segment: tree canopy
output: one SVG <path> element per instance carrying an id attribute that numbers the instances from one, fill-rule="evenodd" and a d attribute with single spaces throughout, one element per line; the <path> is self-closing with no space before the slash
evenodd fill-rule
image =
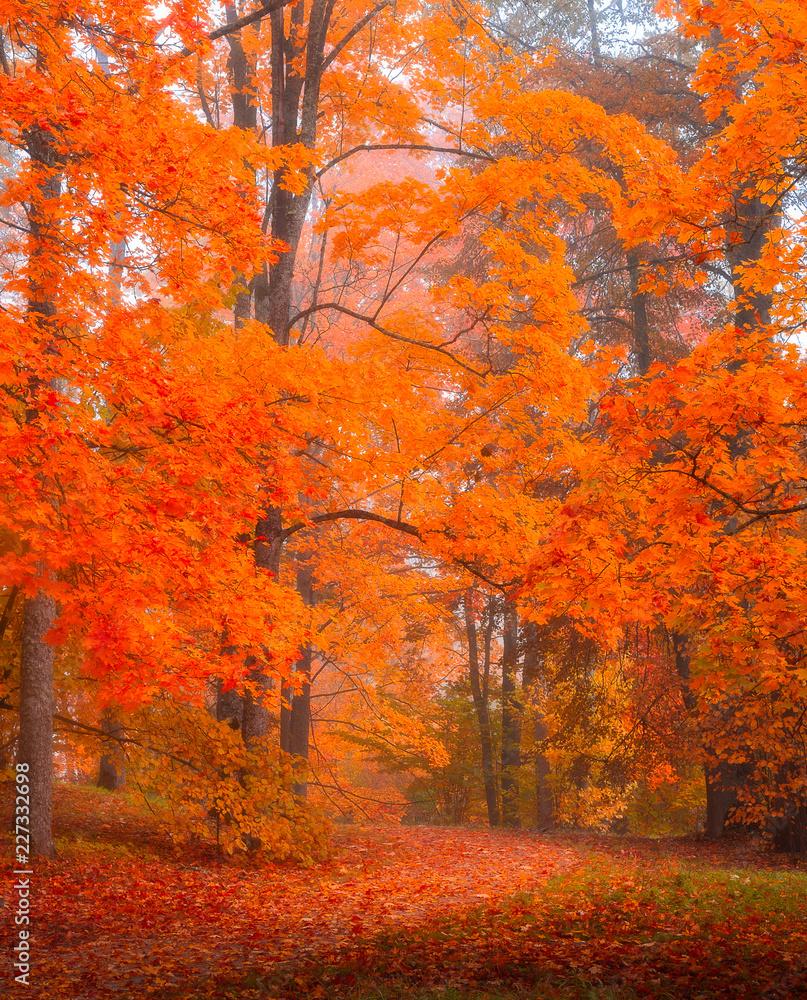
<path id="1" fill-rule="evenodd" d="M 148 798 L 159 798 L 175 836 L 216 836 L 224 846 L 305 858 L 322 846 L 321 810 L 459 821 L 653 827 L 652 801 L 719 836 L 728 820 L 754 824 L 792 849 L 807 850 L 807 610 L 805 316 L 803 177 L 807 166 L 807 12 L 798 0 L 558 4 L 321 0 L 209 3 L 33 5 L 12 0 L 0 8 L 2 286 L 0 440 L 3 760 L 31 765 L 31 851 L 50 854 L 50 783 L 111 753 Z"/>

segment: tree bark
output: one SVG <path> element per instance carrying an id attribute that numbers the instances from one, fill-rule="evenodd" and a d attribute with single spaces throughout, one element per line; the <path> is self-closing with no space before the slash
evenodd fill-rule
<path id="1" fill-rule="evenodd" d="M 253 689 L 244 693 L 242 697 L 241 728 L 243 741 L 249 747 L 268 736 L 270 715 L 267 702 L 270 682 L 264 671 L 263 665 L 252 660 L 248 665 L 249 669 L 248 678 Z M 264 518 L 257 522 L 254 555 L 256 567 L 277 577 L 279 573 L 282 542 L 282 516 L 280 510 L 272 505 L 268 505 Z"/>
<path id="2" fill-rule="evenodd" d="M 598 13 L 596 7 L 595 0 L 588 0 L 588 9 L 589 27 L 592 57 L 595 65 L 598 66 L 601 64 L 601 52 L 599 38 Z"/>
<path id="3" fill-rule="evenodd" d="M 547 729 L 544 718 L 536 712 L 533 724 L 533 735 L 535 746 L 534 769 L 535 791 L 535 820 L 537 827 L 550 828 L 555 825 L 554 798 L 550 782 L 551 769 L 548 759 L 541 749 L 541 745 L 547 738 Z M 532 709 L 535 713 L 535 692 L 544 681 L 544 676 L 536 629 L 534 623 L 529 623 L 523 628 L 524 648 L 524 661 L 522 683 L 526 705 L 527 698 L 532 701 Z"/>
<path id="4" fill-rule="evenodd" d="M 20 667 L 20 732 L 17 761 L 21 764 L 27 764 L 29 769 L 30 848 L 32 856 L 51 857 L 55 853 L 52 835 L 53 729 L 54 697 L 53 690 L 54 650 L 43 638 L 55 622 L 56 610 L 55 601 L 44 590 L 39 590 L 37 595 L 24 601 Z"/>
<path id="5" fill-rule="evenodd" d="M 737 804 L 736 784 L 738 779 L 737 769 L 726 765 L 710 766 L 705 764 L 704 769 L 706 788 L 706 810 L 705 833 L 708 838 L 718 839 L 724 836 L 726 824 L 730 810 Z"/>
<path id="6" fill-rule="evenodd" d="M 516 607 L 509 601 L 505 603 L 502 666 L 502 729 L 501 764 L 502 819 L 505 826 L 517 829 L 521 825 L 519 796 L 520 792 L 519 771 L 521 760 L 521 744 L 522 716 L 517 679 L 518 661 L 518 622 Z"/>
<path id="7" fill-rule="evenodd" d="M 120 749 L 120 744 L 114 741 L 123 735 L 124 729 L 112 711 L 106 711 L 102 717 L 101 722 L 101 729 L 110 735 L 109 749 L 102 753 L 99 764 L 99 773 L 96 781 L 97 785 L 110 791 L 114 791 L 123 786 L 125 779 L 125 769 L 123 763 L 123 755 Z"/>
<path id="8" fill-rule="evenodd" d="M 500 821 L 498 802 L 498 793 L 492 743 L 487 690 L 487 683 L 483 686 L 481 682 L 476 622 L 473 610 L 473 589 L 469 588 L 464 595 L 464 610 L 469 662 L 469 678 L 476 715 L 482 763 L 483 778 L 488 818 L 490 827 L 498 827 Z"/>
<path id="9" fill-rule="evenodd" d="M 240 31 L 227 36 L 229 51 L 227 65 L 233 113 L 233 126 L 244 131 L 254 132 L 257 126 L 257 84 L 254 71 L 244 48 Z M 236 291 L 233 305 L 234 323 L 237 332 L 251 318 L 251 297 L 249 289 L 249 278 L 240 272 L 233 275 Z M 225 9 L 227 24 L 234 24 L 238 19 L 238 13 L 235 6 L 228 4 Z M 260 30 L 259 25 L 251 30 Z"/>
<path id="10" fill-rule="evenodd" d="M 639 375 L 643 377 L 647 375 L 651 362 L 650 333 L 646 293 L 640 290 L 641 270 L 641 263 L 636 250 L 628 250 L 625 255 L 629 273 L 633 322 L 634 354 Z"/>
<path id="11" fill-rule="evenodd" d="M 296 665 L 296 673 L 302 676 L 302 687 L 292 695 L 291 709 L 289 723 L 289 750 L 292 755 L 303 759 L 308 763 L 310 748 L 311 705 L 311 670 L 313 655 L 312 645 L 308 643 Z M 311 571 L 307 568 L 299 568 L 297 574 L 297 589 L 307 607 L 313 607 L 314 599 Z M 305 799 L 307 795 L 307 780 L 295 783 L 294 792 L 299 798 Z"/>
<path id="12" fill-rule="evenodd" d="M 717 839 L 723 837 L 729 812 L 737 801 L 736 788 L 732 786 L 730 770 L 727 766 L 716 766 L 704 763 L 704 772 L 706 795 L 706 806 L 705 833 L 707 837 Z M 683 700 L 690 715 L 694 717 L 699 709 L 698 699 L 691 687 L 691 657 L 689 636 L 678 632 L 671 632 L 670 636 L 673 648 L 676 670 L 680 680 Z M 704 748 L 706 754 L 710 754 L 708 743 Z"/>
<path id="13" fill-rule="evenodd" d="M 546 755 L 537 748 L 547 738 L 547 728 L 543 718 L 537 717 L 534 723 L 534 739 L 536 744 L 535 765 L 536 807 L 536 817 L 537 825 L 541 828 L 553 828 L 556 823 L 554 793 L 550 782 L 551 768 Z"/>
<path id="14" fill-rule="evenodd" d="M 54 855 L 52 833 L 52 793 L 53 771 L 54 651 L 44 638 L 55 622 L 57 610 L 54 599 L 40 588 L 37 593 L 24 601 L 20 659 L 20 726 L 18 762 L 29 764 L 31 854 L 47 857 Z M 60 272 L 51 243 L 58 241 L 58 215 L 52 203 L 60 197 L 63 162 L 54 149 L 52 134 L 40 125 L 34 125 L 24 134 L 26 150 L 32 162 L 36 183 L 34 196 L 27 210 L 29 231 L 28 298 L 27 315 L 40 356 L 57 354 L 55 292 Z M 25 422 L 32 427 L 39 423 L 39 398 L 44 385 L 41 375 L 34 371 L 29 375 Z M 36 473 L 43 495 L 48 491 L 48 478 L 40 471 Z M 48 578 L 49 571 L 43 559 L 36 568 L 40 578 Z M 46 68 L 42 55 L 37 55 L 37 69 L 43 73 Z M 39 538 L 43 550 L 47 549 L 46 539 Z M 58 509 L 56 499 L 51 497 L 54 512 Z"/>

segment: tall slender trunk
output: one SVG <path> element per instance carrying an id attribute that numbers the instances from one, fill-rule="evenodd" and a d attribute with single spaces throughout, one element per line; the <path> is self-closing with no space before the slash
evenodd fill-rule
<path id="1" fill-rule="evenodd" d="M 521 760 L 522 711 L 517 679 L 518 663 L 518 620 L 515 606 L 509 601 L 505 603 L 502 666 L 502 722 L 501 767 L 502 816 L 504 825 L 516 829 L 521 825 L 519 797 L 520 793 L 519 772 Z"/>
<path id="2" fill-rule="evenodd" d="M 746 271 L 752 271 L 761 258 L 769 232 L 778 224 L 779 215 L 758 198 L 744 198 L 739 189 L 734 215 L 727 225 L 728 237 L 725 250 L 731 273 L 736 305 L 733 323 L 738 331 L 750 336 L 769 323 L 773 297 L 771 293 L 747 286 Z M 740 790 L 753 774 L 754 762 L 714 763 L 707 761 L 704 767 L 706 791 L 706 813 L 705 832 L 708 837 L 719 838 L 723 836 L 730 812 L 737 803 Z M 673 636 L 677 672 L 684 682 L 690 712 L 701 710 L 696 697 L 690 689 L 690 661 L 689 642 L 680 636 Z M 732 460 L 740 461 L 749 449 L 749 433 L 739 427 L 733 433 L 729 443 Z M 735 357 L 727 367 L 736 374 L 747 364 L 743 341 L 738 338 Z M 734 532 L 739 522 L 735 516 L 725 521 L 726 533 Z M 708 758 L 716 759 L 718 755 L 707 741 L 705 749 Z M 710 706 L 715 715 L 720 712 L 719 706 Z"/>
<path id="3" fill-rule="evenodd" d="M 112 792 L 123 786 L 125 779 L 124 755 L 121 748 L 121 739 L 126 731 L 119 720 L 115 707 L 109 705 L 101 716 L 100 728 L 111 737 L 103 746 L 99 761 L 99 766 L 96 784 Z M 110 243 L 110 258 L 108 268 L 109 287 L 108 300 L 110 309 L 120 308 L 123 298 L 123 273 L 126 251 L 126 242 L 122 239 L 113 239 Z M 106 51 L 101 47 L 95 46 L 95 60 L 107 78 L 110 74 L 109 60 Z M 122 213 L 118 212 L 115 222 L 120 222 Z"/>
<path id="4" fill-rule="evenodd" d="M 589 26 L 592 56 L 595 66 L 601 65 L 601 53 L 599 35 L 598 12 L 596 8 L 596 0 L 588 0 L 588 8 Z"/>
<path id="5" fill-rule="evenodd" d="M 551 782 L 551 766 L 545 753 L 538 749 L 539 745 L 547 738 L 547 729 L 545 721 L 542 717 L 536 716 L 534 723 L 534 740 L 536 745 L 535 762 L 536 810 L 536 821 L 538 826 L 542 828 L 553 828 L 556 823 L 554 791 Z"/>
<path id="6" fill-rule="evenodd" d="M 227 36 L 229 52 L 227 65 L 233 114 L 233 124 L 235 128 L 252 132 L 257 128 L 257 84 L 254 74 L 254 68 L 250 61 L 243 44 L 240 32 Z M 233 274 L 233 283 L 236 289 L 233 306 L 234 321 L 236 332 L 251 318 L 251 297 L 249 289 L 249 277 L 240 271 Z M 238 18 L 238 11 L 234 5 L 227 4 L 225 8 L 227 22 L 233 24 Z"/>
<path id="7" fill-rule="evenodd" d="M 54 650 L 44 639 L 56 620 L 56 602 L 43 588 L 35 594 L 24 601 L 20 662 L 20 729 L 18 761 L 29 765 L 31 854 L 48 857 L 53 855 L 52 820 L 54 676 Z M 35 194 L 27 210 L 29 229 L 28 292 L 27 320 L 31 327 L 40 357 L 58 356 L 55 322 L 59 265 L 55 261 L 58 242 L 58 216 L 54 204 L 61 194 L 62 162 L 55 150 L 51 133 L 38 124 L 25 134 L 25 143 L 36 181 Z M 26 423 L 29 427 L 38 425 L 42 390 L 51 388 L 50 381 L 33 371 L 29 377 Z M 50 489 L 46 471 L 40 470 L 36 475 L 44 494 Z M 38 574 L 45 579 L 50 573 L 42 561 L 37 567 Z M 40 537 L 36 544 L 46 551 L 47 541 Z M 41 71 L 47 69 L 39 56 L 36 67 Z M 54 497 L 54 518 L 58 512 Z"/>
<path id="8" fill-rule="evenodd" d="M 496 828 L 500 823 L 495 763 L 493 752 L 487 690 L 487 683 L 483 685 L 481 679 L 476 621 L 473 610 L 473 589 L 469 588 L 464 595 L 464 613 L 468 648 L 469 678 L 477 720 L 478 732 L 482 761 L 483 778 L 489 825 Z"/>
<path id="9" fill-rule="evenodd" d="M 292 755 L 308 761 L 310 749 L 311 704 L 311 670 L 313 655 L 312 645 L 308 643 L 296 665 L 296 673 L 302 677 L 302 687 L 293 694 L 289 724 L 289 748 Z M 314 596 L 311 571 L 307 568 L 299 568 L 297 574 L 297 589 L 307 607 L 312 607 L 314 603 Z M 303 799 L 307 796 L 307 780 L 295 783 L 294 790 L 296 795 Z"/>
<path id="10" fill-rule="evenodd" d="M 541 747 L 547 736 L 547 728 L 543 716 L 538 713 L 536 703 L 536 693 L 545 679 L 535 623 L 528 623 L 523 627 L 524 659 L 522 683 L 526 705 L 528 699 L 532 702 L 533 722 L 533 737 L 535 746 L 534 767 L 535 795 L 535 821 L 537 826 L 545 828 L 555 826 L 554 806 L 554 797 L 550 782 L 551 767 L 547 758 Z"/>
<path id="11" fill-rule="evenodd" d="M 251 689 L 242 696 L 241 730 L 244 743 L 249 747 L 262 740 L 268 735 L 270 714 L 268 704 L 268 694 L 271 684 L 264 670 L 264 664 L 250 659 L 248 678 Z M 280 568 L 282 519 L 279 509 L 269 505 L 264 516 L 256 525 L 256 539 L 254 553 L 256 568 L 278 576 Z"/>
<path id="12" fill-rule="evenodd" d="M 333 9 L 333 0 L 313 0 L 308 13 L 308 28 L 305 32 L 306 4 L 295 4 L 287 13 L 278 9 L 269 16 L 271 90 L 272 146 L 303 144 L 312 150 L 316 143 L 317 113 L 325 40 Z M 315 179 L 313 168 L 305 188 L 299 195 L 286 190 L 284 170 L 276 171 L 268 204 L 264 213 L 264 229 L 286 247 L 275 262 L 247 280 L 245 275 L 234 275 L 236 284 L 244 289 L 236 295 L 234 310 L 235 328 L 239 329 L 250 316 L 270 327 L 278 344 L 289 345 L 289 323 L 296 258 Z M 256 69 L 238 32 L 228 36 L 229 54 L 228 65 L 235 126 L 246 131 L 258 130 Z M 248 745 L 268 734 L 269 714 L 266 698 L 270 685 L 259 664 L 253 664 L 249 677 L 253 691 L 243 697 L 242 734 Z M 270 502 L 256 528 L 255 556 L 256 567 L 278 575 L 280 567 L 282 512 Z M 293 739 L 303 749 L 302 720 L 292 720 L 293 695 L 285 687 L 281 692 L 280 747 L 291 752 Z M 237 10 L 231 3 L 226 12 L 231 23 L 237 19 Z M 298 715 L 304 711 L 305 695 L 298 709 Z M 262 25 L 246 30 L 263 31 Z M 285 30 L 288 15 L 290 31 Z"/>
<path id="13" fill-rule="evenodd" d="M 650 330 L 647 308 L 647 294 L 640 290 L 641 272 L 641 262 L 637 251 L 633 249 L 626 252 L 626 259 L 629 275 L 633 321 L 634 354 L 638 371 L 642 377 L 647 376 L 651 363 Z"/>

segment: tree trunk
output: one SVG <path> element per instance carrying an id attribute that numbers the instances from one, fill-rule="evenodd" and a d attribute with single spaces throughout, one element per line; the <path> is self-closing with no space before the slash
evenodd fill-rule
<path id="1" fill-rule="evenodd" d="M 554 810 L 554 799 L 549 779 L 551 771 L 548 759 L 541 749 L 541 744 L 546 740 L 547 730 L 544 718 L 536 713 L 533 725 L 533 734 L 535 746 L 534 771 L 535 789 L 535 818 L 536 826 L 543 828 L 553 827 L 555 823 Z M 524 660 L 522 684 L 526 704 L 527 699 L 531 699 L 535 711 L 535 693 L 544 680 L 544 673 L 538 644 L 537 631 L 533 622 L 523 628 L 524 644 Z"/>
<path id="2" fill-rule="evenodd" d="M 244 131 L 255 131 L 257 123 L 257 106 L 256 102 L 257 84 L 253 67 L 244 48 L 240 32 L 227 36 L 229 52 L 227 65 L 233 114 L 233 126 Z M 248 276 L 240 272 L 233 275 L 233 282 L 236 290 L 233 307 L 235 328 L 237 332 L 251 317 L 251 299 Z M 235 6 L 228 4 L 225 8 L 227 23 L 232 24 L 238 19 L 238 12 Z"/>
<path id="3" fill-rule="evenodd" d="M 651 362 L 650 333 L 646 293 L 640 290 L 641 270 L 638 252 L 634 249 L 626 251 L 626 261 L 628 266 L 633 316 L 633 329 L 634 353 L 637 369 L 640 376 L 645 377 L 649 370 Z"/>
<path id="4" fill-rule="evenodd" d="M 588 0 L 588 9 L 589 27 L 592 57 L 595 65 L 598 66 L 601 64 L 601 52 L 599 40 L 599 36 L 598 13 L 596 7 L 595 0 Z"/>
<path id="5" fill-rule="evenodd" d="M 281 699 L 279 719 L 279 743 L 280 751 L 291 754 L 291 707 L 293 700 L 293 690 L 289 684 L 283 683 L 281 686 Z"/>
<path id="6" fill-rule="evenodd" d="M 704 770 L 706 786 L 706 812 L 705 833 L 707 837 L 716 839 L 724 836 L 726 823 L 730 810 L 737 804 L 736 784 L 739 778 L 736 768 L 724 765 L 714 766 L 705 765 Z"/>
<path id="7" fill-rule="evenodd" d="M 110 736 L 109 747 L 100 757 L 98 777 L 96 781 L 97 785 L 110 791 L 114 791 L 123 786 L 125 779 L 125 770 L 123 762 L 123 757 L 118 740 L 122 737 L 124 730 L 122 726 L 115 717 L 114 713 L 108 710 L 101 718 L 101 729 Z"/>
<path id="8" fill-rule="evenodd" d="M 536 745 L 535 766 L 536 801 L 536 817 L 537 825 L 541 828 L 553 828 L 556 824 L 554 793 L 550 782 L 551 768 L 546 755 L 538 749 L 541 742 L 546 739 L 547 731 L 543 718 L 536 718 L 534 725 L 534 737 Z"/>
<path id="9" fill-rule="evenodd" d="M 481 684 L 476 623 L 473 611 L 473 589 L 469 587 L 464 596 L 464 609 L 469 661 L 469 678 L 476 713 L 482 764 L 483 779 L 488 817 L 490 827 L 497 827 L 499 823 L 498 793 L 492 743 L 487 691 L 487 685 Z M 491 607 L 490 612 L 492 618 L 493 612 Z"/>
<path id="10" fill-rule="evenodd" d="M 290 734 L 290 754 L 309 761 L 311 713 L 311 670 L 313 651 L 310 642 L 303 651 L 300 659 L 296 665 L 296 673 L 303 676 L 302 688 L 293 694 L 289 724 Z M 297 588 L 306 606 L 312 607 L 314 603 L 311 571 L 306 568 L 299 568 L 297 574 Z M 294 792 L 299 797 L 304 800 L 307 795 L 307 780 L 295 783 Z"/>
<path id="11" fill-rule="evenodd" d="M 729 811 L 736 803 L 736 792 L 729 782 L 728 767 L 716 767 L 704 763 L 704 773 L 706 792 L 706 811 L 705 834 L 711 838 L 721 838 L 724 834 Z M 691 688 L 691 662 L 690 641 L 688 636 L 678 632 L 671 632 L 670 636 L 674 653 L 676 670 L 681 682 L 682 697 L 688 711 L 693 718 L 699 710 L 698 698 Z M 711 749 L 706 745 L 705 751 L 708 755 Z"/>
<path id="12" fill-rule="evenodd" d="M 20 660 L 20 726 L 18 762 L 29 764 L 31 854 L 50 858 L 54 853 L 52 834 L 53 726 L 54 699 L 54 649 L 43 640 L 54 624 L 57 610 L 54 599 L 41 589 L 24 602 Z M 55 294 L 59 278 L 59 266 L 53 254 L 53 246 L 58 243 L 59 209 L 52 204 L 60 197 L 63 161 L 54 149 L 52 133 L 40 125 L 34 125 L 25 134 L 25 146 L 33 165 L 36 182 L 31 202 L 27 210 L 29 241 L 27 319 L 34 331 L 40 355 L 58 355 Z M 33 370 L 29 376 L 25 420 L 30 427 L 39 424 L 39 398 L 44 385 L 39 374 Z M 49 483 L 40 470 L 36 474 L 43 492 L 47 494 Z M 38 576 L 48 578 L 48 569 L 44 561 L 37 565 Z M 45 70 L 43 56 L 37 54 L 37 69 Z M 37 542 L 47 552 L 47 539 L 40 537 Z M 57 501 L 51 493 L 51 503 L 57 512 Z"/>
<path id="13" fill-rule="evenodd" d="M 53 730 L 54 697 L 53 690 L 54 649 L 44 641 L 44 637 L 53 625 L 56 614 L 55 600 L 42 590 L 24 602 L 20 666 L 20 733 L 17 763 L 28 764 L 30 825 L 30 851 L 32 856 L 51 857 L 55 854 L 52 836 Z"/>
<path id="14" fill-rule="evenodd" d="M 501 762 L 502 817 L 505 827 L 520 828 L 519 771 L 521 760 L 521 739 L 522 715 L 517 681 L 518 659 L 518 622 L 516 607 L 509 601 L 505 603 L 502 666 L 502 729 Z"/>
<path id="15" fill-rule="evenodd" d="M 270 682 L 261 665 L 253 660 L 249 664 L 248 679 L 253 689 L 244 693 L 242 697 L 241 728 L 243 741 L 248 747 L 267 737 L 269 730 L 269 711 L 267 703 Z M 282 519 L 280 510 L 269 504 L 264 518 L 257 522 L 254 555 L 256 567 L 273 574 L 277 578 L 280 568 Z"/>
<path id="16" fill-rule="evenodd" d="M 236 688 L 224 691 L 222 681 L 219 677 L 216 681 L 216 692 L 215 717 L 218 722 L 226 722 L 233 730 L 241 730 L 243 722 L 243 699 Z"/>

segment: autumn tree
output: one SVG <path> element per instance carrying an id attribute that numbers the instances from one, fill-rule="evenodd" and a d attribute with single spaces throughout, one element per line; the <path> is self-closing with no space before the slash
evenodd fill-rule
<path id="1" fill-rule="evenodd" d="M 10 6 L 5 14 L 15 25 L 3 34 L 4 141 L 24 154 L 3 188 L 4 214 L 16 222 L 4 247 L 6 307 L 3 313 L 3 365 L 6 400 L 3 419 L 3 531 L 12 541 L 3 554 L 3 585 L 26 595 L 21 639 L 19 759 L 31 766 L 33 851 L 50 853 L 50 810 L 53 650 L 79 649 L 83 676 L 105 682 L 104 696 L 125 705 L 149 699 L 158 685 L 187 694 L 211 672 L 210 656 L 218 654 L 223 621 L 242 649 L 265 648 L 264 616 L 279 594 L 246 571 L 243 552 L 233 543 L 255 510 L 249 483 L 257 456 L 267 460 L 265 425 L 245 417 L 274 398 L 259 335 L 235 345 L 218 324 L 221 275 L 231 273 L 234 260 L 262 260 L 270 250 L 248 211 L 234 217 L 222 194 L 242 172 L 246 153 L 237 135 L 210 134 L 174 96 L 175 60 L 152 46 L 161 27 L 141 8 L 115 16 L 101 9 L 84 21 L 47 7 L 35 11 Z M 109 247 L 127 240 L 123 282 L 109 277 Z M 225 656 L 216 667 L 227 681 L 241 677 L 242 664 Z M 255 428 L 235 453 L 230 445 L 236 423 Z M 264 389 L 245 391 L 244 374 L 250 368 Z M 104 68 L 82 54 L 101 48 L 108 54 Z M 273 662 L 282 673 L 293 652 L 287 646 Z M 229 494 L 234 505 L 225 511 L 216 496 Z"/>
<path id="2" fill-rule="evenodd" d="M 801 793 L 790 753 L 798 743 L 799 694 L 794 686 L 800 660 L 799 598 L 772 578 L 770 558 L 798 562 L 801 530 L 797 522 L 800 456 L 799 405 L 791 390 L 800 363 L 782 342 L 781 336 L 800 322 L 800 279 L 794 277 L 792 242 L 798 244 L 799 222 L 781 220 L 801 175 L 798 127 L 785 141 L 759 124 L 786 107 L 791 118 L 792 50 L 799 42 L 802 12 L 785 3 L 745 21 L 738 5 L 727 3 L 697 9 L 683 4 L 682 16 L 693 15 L 685 30 L 707 42 L 695 85 L 704 96 L 704 112 L 715 124 L 696 161 L 679 172 L 672 166 L 654 206 L 647 202 L 631 220 L 634 241 L 656 231 L 675 236 L 682 256 L 703 266 L 700 281 L 717 269 L 734 293 L 729 323 L 714 325 L 711 335 L 687 360 L 650 370 L 648 380 L 612 390 L 600 401 L 602 427 L 611 440 L 590 450 L 601 484 L 580 489 L 558 528 L 575 547 L 597 522 L 609 524 L 610 539 L 596 542 L 577 586 L 586 593 L 584 616 L 609 600 L 646 609 L 647 620 L 662 619 L 678 639 L 678 655 L 689 687 L 697 696 L 711 768 L 751 764 L 756 778 L 735 790 L 745 801 L 744 816 L 773 824 L 799 806 Z M 655 267 L 656 289 L 663 294 L 675 269 L 668 261 Z M 723 828 L 726 798 L 714 804 L 712 830 Z M 621 456 L 608 474 L 600 463 L 607 453 Z M 611 488 L 606 508 L 588 505 L 597 492 L 603 500 Z M 770 33 L 768 17 L 776 18 L 775 41 L 759 42 Z M 754 86 L 737 86 L 741 77 Z"/>

